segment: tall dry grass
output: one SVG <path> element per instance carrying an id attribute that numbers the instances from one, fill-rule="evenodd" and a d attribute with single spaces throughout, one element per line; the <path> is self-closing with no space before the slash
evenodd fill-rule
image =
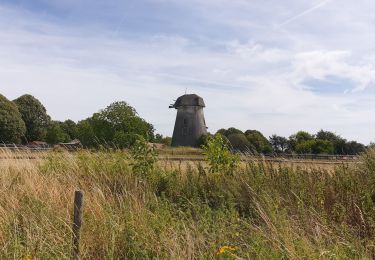
<path id="1" fill-rule="evenodd" d="M 2 156 L 10 158 L 0 160 L 0 259 L 21 259 L 24 255 L 37 259 L 69 259 L 71 249 L 71 216 L 74 191 L 79 189 L 85 192 L 84 219 L 81 241 L 83 259 L 299 259 L 373 259 L 375 255 L 374 243 L 375 225 L 375 152 L 371 150 L 362 156 L 361 163 L 351 166 L 338 166 L 333 173 L 322 169 L 295 169 L 280 165 L 250 162 L 230 176 L 209 173 L 201 166 L 191 164 L 182 169 L 159 166 L 146 176 L 134 173 L 128 155 L 120 151 L 105 151 L 97 152 L 81 151 L 76 153 L 52 152 L 39 159 L 14 160 L 14 153 L 1 152 Z M 221 246 L 231 246 L 235 250 L 217 255 Z"/>

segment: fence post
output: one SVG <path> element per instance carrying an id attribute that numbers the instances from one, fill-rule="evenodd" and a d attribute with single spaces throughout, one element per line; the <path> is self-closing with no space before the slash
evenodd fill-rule
<path id="1" fill-rule="evenodd" d="M 75 191 L 74 201 L 73 220 L 72 233 L 73 231 L 72 244 L 73 248 L 72 249 L 72 259 L 75 260 L 79 260 L 80 258 L 80 249 L 79 245 L 80 235 L 80 230 L 82 222 L 82 217 L 83 197 L 83 192 L 81 191 Z"/>

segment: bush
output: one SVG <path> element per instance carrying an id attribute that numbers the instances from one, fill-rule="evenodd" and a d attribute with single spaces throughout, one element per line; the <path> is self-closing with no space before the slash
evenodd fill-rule
<path id="1" fill-rule="evenodd" d="M 147 176 L 153 171 L 157 158 L 157 154 L 153 146 L 149 146 L 145 139 L 141 137 L 139 137 L 131 147 L 130 152 L 132 160 L 131 164 L 133 172 L 139 175 L 146 176 Z"/>
<path id="2" fill-rule="evenodd" d="M 232 174 L 237 167 L 240 159 L 238 155 L 232 154 L 228 147 L 226 143 L 220 134 L 216 134 L 215 136 L 209 138 L 207 144 L 203 146 L 204 154 L 209 165 L 209 172 L 214 173 Z"/>

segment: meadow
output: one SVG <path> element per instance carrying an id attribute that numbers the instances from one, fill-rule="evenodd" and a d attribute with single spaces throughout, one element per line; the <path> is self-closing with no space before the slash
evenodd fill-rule
<path id="1" fill-rule="evenodd" d="M 230 173 L 210 172 L 206 163 L 190 162 L 181 167 L 167 161 L 137 163 L 137 157 L 131 156 L 128 152 L 112 150 L 94 151 L 83 150 L 76 152 L 54 151 L 45 153 L 40 159 L 14 159 L 14 152 L 1 151 L 0 174 L 0 259 L 71 259 L 73 195 L 75 190 L 82 190 L 84 194 L 84 212 L 81 239 L 81 259 L 375 259 L 375 150 L 367 150 L 355 164 L 340 164 L 329 170 L 323 167 L 294 167 L 279 163 L 247 161 Z"/>

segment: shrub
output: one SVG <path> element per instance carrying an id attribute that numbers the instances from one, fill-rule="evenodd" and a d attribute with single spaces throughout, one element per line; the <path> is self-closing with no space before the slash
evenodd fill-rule
<path id="1" fill-rule="evenodd" d="M 214 136 L 209 138 L 207 144 L 203 146 L 204 154 L 209 165 L 209 171 L 212 173 L 216 173 L 220 172 L 226 174 L 232 174 L 238 165 L 239 161 L 239 155 L 235 154 L 232 154 L 226 143 L 223 138 L 219 133 Z"/>
<path id="2" fill-rule="evenodd" d="M 131 164 L 133 172 L 139 175 L 143 175 L 146 176 L 150 174 L 153 170 L 157 159 L 157 154 L 153 146 L 149 146 L 145 139 L 141 137 L 135 141 L 134 145 L 131 146 L 130 152 L 132 159 L 133 160 Z"/>

